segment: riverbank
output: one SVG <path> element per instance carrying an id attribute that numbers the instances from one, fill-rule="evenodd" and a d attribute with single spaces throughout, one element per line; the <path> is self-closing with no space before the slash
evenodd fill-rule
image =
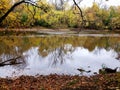
<path id="1" fill-rule="evenodd" d="M 54 74 L 55 75 L 42 76 L 44 75 L 33 77 L 35 76 L 22 76 L 18 78 L 11 79 L 7 78 L 8 79 L 0 78 L 0 90 L 119 90 L 120 88 L 120 74 L 111 74 L 99 75 L 101 74 L 97 75 L 88 77 L 86 76 L 79 76 L 75 75 L 77 76 L 62 75 L 58 75 Z"/>
<path id="2" fill-rule="evenodd" d="M 80 31 L 78 30 L 80 29 L 76 28 L 68 29 L 70 28 L 66 29 L 54 29 L 40 28 L 23 28 L 19 29 L 21 28 L 17 29 L 10 29 L 0 28 L 0 36 L 13 35 L 18 35 L 16 36 L 21 35 L 38 35 L 45 34 L 43 35 L 48 34 L 54 34 L 52 35 L 57 34 L 105 34 L 103 35 L 110 34 L 120 34 L 120 30 L 100 30 L 88 29 L 84 29 Z"/>

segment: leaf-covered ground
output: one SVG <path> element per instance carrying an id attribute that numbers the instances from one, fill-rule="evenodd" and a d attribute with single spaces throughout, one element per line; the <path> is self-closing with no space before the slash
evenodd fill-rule
<path id="1" fill-rule="evenodd" d="M 10 79 L 8 78 L 6 79 L 0 78 L 0 90 L 120 90 L 120 74 L 107 74 L 103 75 L 97 75 L 89 77 L 83 76 L 76 76 L 60 75 L 56 75 L 40 76 L 35 77 L 33 76 L 22 76 L 18 78 L 14 79 Z"/>

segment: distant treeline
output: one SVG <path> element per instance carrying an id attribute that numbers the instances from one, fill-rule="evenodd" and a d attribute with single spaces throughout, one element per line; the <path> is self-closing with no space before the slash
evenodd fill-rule
<path id="1" fill-rule="evenodd" d="M 15 10 L 11 12 L 8 16 L 2 23 L 0 26 L 2 28 L 6 27 L 13 28 L 28 28 L 40 26 L 50 28 L 77 28 L 81 27 L 81 20 L 82 20 L 79 14 L 77 14 L 79 11 L 76 7 L 64 9 L 65 10 L 57 10 L 54 6 L 54 5 L 49 4 L 44 1 L 44 5 L 41 5 L 44 10 L 38 8 L 34 6 L 28 5 L 30 4 L 25 4 L 19 5 L 19 6 L 15 8 Z M 105 7 L 101 7 L 97 4 L 95 3 L 94 2 L 92 7 L 84 8 L 82 8 L 83 13 L 85 22 L 84 23 L 83 27 L 85 28 L 92 29 L 109 29 L 111 30 L 120 29 L 120 6 L 116 7 L 111 6 L 111 7 L 108 8 L 104 6 Z M 0 3 L 0 17 L 5 14 L 5 12 L 13 5 L 10 1 L 12 0 L 1 0 Z M 70 7 L 69 5 L 66 7 Z"/>

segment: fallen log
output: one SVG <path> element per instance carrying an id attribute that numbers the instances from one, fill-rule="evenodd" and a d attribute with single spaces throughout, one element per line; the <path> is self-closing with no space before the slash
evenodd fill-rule
<path id="1" fill-rule="evenodd" d="M 99 69 L 99 74 L 103 74 L 116 73 L 118 71 L 116 70 L 120 67 L 117 67 L 114 69 L 109 68 L 105 67 L 106 68 Z"/>

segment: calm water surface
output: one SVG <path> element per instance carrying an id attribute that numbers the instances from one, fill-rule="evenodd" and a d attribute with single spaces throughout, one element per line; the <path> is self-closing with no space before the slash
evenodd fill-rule
<path id="1" fill-rule="evenodd" d="M 0 67 L 0 77 L 11 77 L 23 75 L 38 75 L 36 74 L 43 75 L 55 74 L 80 75 L 92 75 L 96 72 L 97 74 L 100 68 L 101 69 L 104 65 L 106 67 L 113 68 L 120 67 L 120 57 L 119 59 L 120 53 L 120 37 L 115 36 L 105 36 L 107 37 L 99 36 L 64 36 L 60 35 L 52 36 L 46 35 L 48 36 L 44 36 L 22 37 L 16 37 L 12 36 L 8 37 L 3 37 L 5 36 L 0 37 L 0 61 L 1 63 L 12 58 L 19 57 L 17 56 L 22 56 L 21 58 L 17 59 L 16 63 L 22 62 L 20 63 L 22 64 L 14 65 L 7 65 Z M 79 68 L 88 71 L 92 71 L 88 73 L 86 72 L 80 73 L 77 69 Z M 10 64 L 13 62 L 7 62 L 4 64 Z"/>

